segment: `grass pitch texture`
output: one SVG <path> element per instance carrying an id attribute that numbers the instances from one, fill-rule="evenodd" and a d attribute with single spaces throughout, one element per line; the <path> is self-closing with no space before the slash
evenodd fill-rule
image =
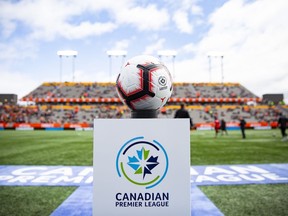
<path id="1" fill-rule="evenodd" d="M 73 187 L 34 187 L 22 186 L 14 187 L 6 186 L 4 187 L 0 187 L 0 215 L 3 216 L 9 215 L 12 216 L 37 216 L 50 215 L 52 211 L 53 211 L 77 188 Z"/>
<path id="2" fill-rule="evenodd" d="M 76 131 L 0 131 L 0 164 L 3 165 L 92 165 L 93 163 L 93 139 L 92 132 L 80 131 L 82 132 Z"/>
<path id="3" fill-rule="evenodd" d="M 239 216 L 280 216 L 288 215 L 288 184 L 280 184 L 272 185 L 266 184 L 268 185 L 248 185 L 226 186 L 211 186 L 199 187 L 208 197 L 221 211 L 224 215 Z"/>
<path id="4" fill-rule="evenodd" d="M 93 162 L 93 135 L 91 131 L 0 131 L 0 165 L 81 165 L 92 166 Z M 228 131 L 229 135 L 223 135 L 219 134 L 217 138 L 214 138 L 214 131 L 192 131 L 191 136 L 191 165 L 195 165 L 254 164 L 277 163 L 288 163 L 288 142 L 281 142 L 280 131 L 276 130 L 259 131 L 253 130 L 246 130 L 247 139 L 242 139 L 240 131 Z M 181 143 L 176 144 L 181 146 Z"/>
<path id="5" fill-rule="evenodd" d="M 214 131 L 193 131 L 191 134 L 191 165 L 213 165 L 246 164 L 256 164 L 279 163 L 288 163 L 288 142 L 282 142 L 280 131 L 275 129 L 276 130 L 267 130 L 263 131 L 259 130 L 246 130 L 246 139 L 242 139 L 241 132 L 239 131 L 228 131 L 228 135 L 222 135 L 219 133 L 216 139 Z"/>

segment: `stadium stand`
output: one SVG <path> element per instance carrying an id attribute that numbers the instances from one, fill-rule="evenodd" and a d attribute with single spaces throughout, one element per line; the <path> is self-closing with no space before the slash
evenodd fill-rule
<path id="1" fill-rule="evenodd" d="M 7 103 L 0 104 L 0 128 L 31 127 L 35 128 L 60 127 L 66 128 L 93 127 L 93 119 L 98 118 L 130 118 L 130 112 L 127 107 L 123 105 L 117 95 L 115 87 L 115 83 L 107 83 L 85 82 L 80 83 L 70 82 L 45 82 L 21 99 L 23 101 L 32 102 L 36 105 L 23 106 Z M 227 123 L 228 127 L 237 127 L 239 122 L 239 116 L 242 116 L 248 122 L 247 127 L 277 127 L 277 121 L 280 112 L 288 113 L 288 106 L 283 104 L 276 105 L 262 100 L 243 86 L 238 83 L 173 83 L 173 93 L 167 105 L 160 110 L 158 118 L 173 118 L 175 112 L 179 107 L 180 103 L 185 103 L 194 123 L 197 128 L 206 127 L 213 127 L 214 115 L 220 119 L 224 118 Z"/>

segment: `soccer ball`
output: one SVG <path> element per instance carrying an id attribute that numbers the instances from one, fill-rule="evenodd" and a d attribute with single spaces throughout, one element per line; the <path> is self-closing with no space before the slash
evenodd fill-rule
<path id="1" fill-rule="evenodd" d="M 173 89 L 172 84 L 172 79 L 170 73 L 165 65 L 158 59 L 152 56 L 146 55 L 140 55 L 130 59 L 123 65 L 119 74 L 117 78 L 116 84 L 116 88 L 119 96 L 123 103 L 127 105 L 131 110 L 157 110 L 166 104 L 170 97 Z"/>

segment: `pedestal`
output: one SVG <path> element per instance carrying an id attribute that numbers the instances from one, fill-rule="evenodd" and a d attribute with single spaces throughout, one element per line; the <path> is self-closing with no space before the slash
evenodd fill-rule
<path id="1" fill-rule="evenodd" d="M 133 119 L 94 119 L 93 185 L 93 216 L 100 216 L 106 215 L 117 216 L 157 216 L 161 215 L 170 216 L 190 216 L 190 147 L 190 126 L 189 119 L 154 119 L 150 118 L 142 119 L 137 118 Z"/>
<path id="2" fill-rule="evenodd" d="M 158 110 L 132 110 L 131 113 L 131 118 L 157 118 L 158 116 Z"/>

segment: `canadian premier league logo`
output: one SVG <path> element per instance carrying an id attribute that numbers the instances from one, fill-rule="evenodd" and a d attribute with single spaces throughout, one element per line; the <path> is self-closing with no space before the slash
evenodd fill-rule
<path id="1" fill-rule="evenodd" d="M 166 174 L 168 170 L 168 157 L 166 152 L 164 148 L 158 141 L 154 140 L 151 142 L 144 139 L 144 137 L 136 137 L 123 144 L 123 145 L 119 151 L 116 160 L 116 169 L 119 177 L 123 177 L 130 182 L 136 185 L 145 187 L 148 189 L 153 187 L 157 185 L 164 179 Z"/>

